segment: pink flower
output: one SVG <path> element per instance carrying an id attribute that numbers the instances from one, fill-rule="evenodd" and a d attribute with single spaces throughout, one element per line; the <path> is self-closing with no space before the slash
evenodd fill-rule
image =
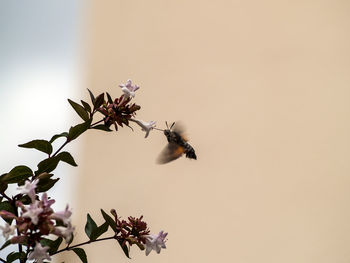
<path id="1" fill-rule="evenodd" d="M 139 86 L 135 85 L 133 87 L 132 82 L 129 78 L 125 84 L 122 84 L 118 86 L 121 87 L 125 97 L 127 98 L 132 97 L 132 98 L 135 97 L 135 91 L 139 89 Z"/>
<path id="2" fill-rule="evenodd" d="M 158 235 L 151 235 L 147 236 L 146 241 L 146 256 L 148 256 L 151 251 L 154 250 L 159 254 L 161 250 L 161 248 L 165 249 L 166 247 L 165 245 L 166 239 L 165 239 L 168 234 L 169 233 L 165 233 L 162 231 L 160 231 Z"/>
<path id="3" fill-rule="evenodd" d="M 44 259 L 49 260 L 51 260 L 51 258 L 48 253 L 47 250 L 48 252 L 49 247 L 43 247 L 38 241 L 34 249 L 29 255 L 28 259 L 31 260 L 35 260 L 36 262 L 37 263 L 43 263 L 43 261 Z"/>
<path id="4" fill-rule="evenodd" d="M 41 197 L 43 207 L 47 208 L 45 209 L 50 209 L 50 206 L 55 203 L 55 200 L 53 199 L 48 199 L 47 193 L 45 193 L 47 192 L 43 193 L 42 198 Z"/>
<path id="5" fill-rule="evenodd" d="M 27 180 L 24 185 L 17 188 L 21 194 L 27 194 L 31 199 L 33 203 L 35 199 L 35 194 L 36 194 L 35 190 L 39 181 L 40 180 L 36 179 L 35 180 L 31 182 L 32 181 Z"/>
<path id="6" fill-rule="evenodd" d="M 65 210 L 63 211 L 57 212 L 52 214 L 51 217 L 51 218 L 63 221 L 64 224 L 66 225 L 70 223 L 70 217 L 72 214 L 71 210 L 69 210 L 69 206 L 67 203 Z"/>
<path id="7" fill-rule="evenodd" d="M 30 218 L 34 225 L 37 225 L 39 220 L 39 218 L 38 216 L 43 212 L 43 208 L 38 206 L 39 205 L 39 201 L 36 201 L 33 203 L 28 207 L 26 207 L 27 210 L 24 214 L 23 212 L 23 217 Z"/>
<path id="8" fill-rule="evenodd" d="M 0 228 L 2 231 L 3 235 L 5 238 L 5 240 L 8 240 L 10 235 L 14 235 L 15 233 L 16 226 L 12 225 L 10 225 L 7 223 L 5 223 L 5 226 L 0 226 Z"/>
<path id="9" fill-rule="evenodd" d="M 58 233 L 56 234 L 63 236 L 65 239 L 66 243 L 69 243 L 73 237 L 73 233 L 75 229 L 76 228 L 72 226 L 70 222 L 69 222 L 67 227 L 65 227 L 59 226 L 54 229 L 56 229 Z"/>

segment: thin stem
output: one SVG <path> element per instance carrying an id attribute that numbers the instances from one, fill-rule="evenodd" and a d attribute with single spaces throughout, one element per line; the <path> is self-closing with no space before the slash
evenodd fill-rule
<path id="1" fill-rule="evenodd" d="M 30 251 L 28 246 L 27 249 L 25 257 L 23 262 L 26 262 L 28 258 L 29 253 Z"/>
<path id="2" fill-rule="evenodd" d="M 90 127 L 91 127 L 103 121 L 103 119 L 101 120 L 96 122 L 90 125 Z"/>
<path id="3" fill-rule="evenodd" d="M 113 239 L 115 239 L 115 236 L 110 236 L 112 237 L 108 237 L 94 240 L 90 240 L 73 246 L 68 246 L 65 248 L 57 251 L 50 255 L 54 255 L 65 251 L 68 251 L 74 248 L 88 244 L 100 241 L 108 240 Z"/>
<path id="4" fill-rule="evenodd" d="M 18 244 L 18 250 L 21 255 L 22 252 L 22 245 L 20 244 Z M 17 228 L 17 236 L 20 236 L 20 234 Z M 21 258 L 20 261 L 21 263 L 24 262 L 26 261 L 23 261 Z"/>
<path id="5" fill-rule="evenodd" d="M 25 256 L 23 262 L 25 263 L 27 261 L 30 250 L 29 240 L 27 240 L 27 248 Z M 33 233 L 33 230 L 30 230 L 30 235 L 34 234 Z"/>
<path id="6" fill-rule="evenodd" d="M 12 199 L 3 192 L 3 193 L 0 194 L 7 199 L 7 200 L 12 201 Z"/>
<path id="7" fill-rule="evenodd" d="M 69 142 L 68 138 L 63 145 L 50 157 L 55 157 L 64 146 L 69 143 Z"/>
<path id="8" fill-rule="evenodd" d="M 15 204 L 15 202 L 16 201 L 12 200 L 11 204 L 14 209 L 15 213 L 15 216 L 18 217 L 18 209 Z M 22 246 L 19 242 L 18 247 L 18 251 L 21 255 L 22 251 Z M 20 236 L 20 233 L 18 228 L 16 228 L 17 236 Z M 20 261 L 21 263 L 24 262 L 24 261 L 20 259 Z"/>
<path id="9" fill-rule="evenodd" d="M 6 263 L 8 261 L 3 260 L 5 259 L 0 258 L 0 261 Z"/>

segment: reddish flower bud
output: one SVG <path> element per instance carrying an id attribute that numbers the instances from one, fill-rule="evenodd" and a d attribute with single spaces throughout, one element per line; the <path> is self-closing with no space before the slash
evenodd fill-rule
<path id="1" fill-rule="evenodd" d="M 4 219 L 15 219 L 17 218 L 16 215 L 15 215 L 12 213 L 5 210 L 1 210 L 0 212 L 0 216 Z"/>

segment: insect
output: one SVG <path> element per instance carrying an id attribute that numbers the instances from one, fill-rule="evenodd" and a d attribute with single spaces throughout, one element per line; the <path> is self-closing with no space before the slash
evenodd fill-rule
<path id="1" fill-rule="evenodd" d="M 160 154 L 157 160 L 158 164 L 164 164 L 174 160 L 182 156 L 182 154 L 185 154 L 187 158 L 194 159 L 198 159 L 193 148 L 187 141 L 184 135 L 184 130 L 179 123 L 175 124 L 175 122 L 169 127 L 167 121 L 166 123 L 167 129 L 163 130 L 164 134 L 168 141 L 167 145 Z"/>

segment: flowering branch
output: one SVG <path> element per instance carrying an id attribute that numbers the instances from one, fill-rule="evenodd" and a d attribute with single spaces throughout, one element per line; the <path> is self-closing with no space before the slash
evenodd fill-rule
<path id="1" fill-rule="evenodd" d="M 67 145 L 89 129 L 101 130 L 110 132 L 112 125 L 117 132 L 119 127 L 130 126 L 130 121 L 138 124 L 145 133 L 146 138 L 155 127 L 155 121 L 145 122 L 135 118 L 137 112 L 141 107 L 131 101 L 139 87 L 129 80 L 120 86 L 123 93 L 120 97 L 114 99 L 106 92 L 95 97 L 89 89 L 92 105 L 82 100 L 80 104 L 68 99 L 70 104 L 84 122 L 70 128 L 69 131 L 54 135 L 50 140 L 35 140 L 19 145 L 19 147 L 35 149 L 48 155 L 48 157 L 39 163 L 36 172 L 24 165 L 17 166 L 7 173 L 0 175 L 0 216 L 4 221 L 4 225 L 0 225 L 0 229 L 6 241 L 0 248 L 1 250 L 11 245 L 18 245 L 18 251 L 11 252 L 6 259 L 0 258 L 0 262 L 5 262 L 9 263 L 18 260 L 22 263 L 33 260 L 38 263 L 50 261 L 52 256 L 62 252 L 71 250 L 75 252 L 83 262 L 87 262 L 87 257 L 84 250 L 79 247 L 92 243 L 112 239 L 117 240 L 124 253 L 129 258 L 129 248 L 135 244 L 142 250 L 146 250 L 146 256 L 154 249 L 158 254 L 165 245 L 167 233 L 161 232 L 157 235 L 151 235 L 146 222 L 143 221 L 143 216 L 138 218 L 129 216 L 127 220 L 120 220 L 115 210 L 111 210 L 112 217 L 101 210 L 105 222 L 99 227 L 88 213 L 85 231 L 89 239 L 85 242 L 71 246 L 74 236 L 75 228 L 72 224 L 71 219 L 72 212 L 67 204 L 65 210 L 56 212 L 50 206 L 56 201 L 48 196 L 47 191 L 53 187 L 60 178 L 54 178 L 53 172 L 61 161 L 73 166 L 77 165 L 72 155 L 68 152 L 61 150 Z M 11 198 L 5 192 L 10 184 L 17 184 L 17 193 Z M 61 137 L 65 138 L 64 142 L 57 150 L 53 151 L 53 142 Z M 111 229 L 114 234 L 108 237 L 99 237 Z M 92 123 L 96 113 L 102 114 L 102 118 Z M 68 245 L 64 248 L 59 249 L 63 241 Z M 49 240 L 48 235 L 57 237 Z"/>
<path id="2" fill-rule="evenodd" d="M 63 144 L 51 157 L 55 157 L 63 148 L 63 147 L 69 143 L 69 142 L 68 138 Z"/>
<path id="3" fill-rule="evenodd" d="M 92 243 L 100 241 L 108 240 L 113 239 L 115 239 L 115 237 L 113 236 L 109 237 L 107 237 L 94 240 L 89 240 L 85 242 L 77 244 L 78 245 L 71 246 L 67 246 L 67 247 L 57 251 L 51 254 L 52 255 L 54 255 L 62 252 L 71 250 L 78 247 Z"/>

